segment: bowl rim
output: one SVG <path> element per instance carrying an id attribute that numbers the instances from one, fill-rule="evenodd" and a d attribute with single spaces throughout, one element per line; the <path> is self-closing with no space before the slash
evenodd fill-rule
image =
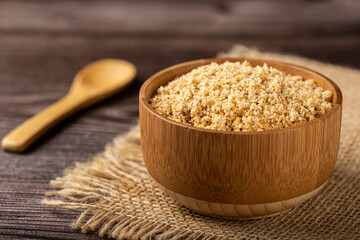
<path id="1" fill-rule="evenodd" d="M 199 131 L 204 132 L 221 134 L 242 135 L 270 134 L 294 130 L 315 124 L 323 119 L 330 117 L 334 112 L 337 108 L 341 107 L 343 99 L 341 91 L 337 84 L 327 77 L 318 72 L 305 67 L 294 64 L 284 62 L 280 61 L 263 59 L 253 58 L 245 58 L 247 57 L 235 58 L 230 57 L 228 58 L 207 58 L 188 61 L 173 65 L 159 71 L 154 74 L 147 79 L 142 85 L 139 92 L 139 103 L 143 105 L 145 109 L 155 116 L 162 120 L 174 125 L 191 130 Z M 145 96 L 146 89 L 150 86 L 151 82 L 166 73 L 192 64 L 204 62 L 200 66 L 208 64 L 211 62 L 226 61 L 233 62 L 242 62 L 246 60 L 251 61 L 262 61 L 270 66 L 275 63 L 276 64 L 282 64 L 301 71 L 304 72 L 309 72 L 317 75 L 322 78 L 331 85 L 334 90 L 333 94 L 334 94 L 336 98 L 334 103 L 332 109 L 320 117 L 314 119 L 310 121 L 293 126 L 279 129 L 266 130 L 262 131 L 246 131 L 248 132 L 239 131 L 219 130 L 202 128 L 191 125 L 184 124 L 171 119 L 164 116 L 157 112 L 149 103 Z"/>

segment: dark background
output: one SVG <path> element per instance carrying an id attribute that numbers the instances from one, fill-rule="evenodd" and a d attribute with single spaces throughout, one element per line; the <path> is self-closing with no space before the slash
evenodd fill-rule
<path id="1" fill-rule="evenodd" d="M 138 109 L 137 94 L 142 82 L 148 77 L 162 68 L 184 61 L 215 56 L 217 52 L 229 50 L 233 44 L 240 43 L 257 47 L 263 50 L 297 54 L 320 60 L 360 68 L 360 1 L 355 0 L 319 1 L 275 1 L 267 0 L 251 1 L 173 0 L 77 1 L 5 0 L 0 2 L 0 138 L 23 121 L 65 95 L 76 72 L 87 63 L 101 58 L 114 57 L 132 61 L 138 69 L 138 75 L 135 82 L 119 94 L 70 118 L 52 130 L 24 154 L 6 153 L 0 149 L 0 239 L 97 239 L 96 235 L 84 235 L 70 229 L 69 225 L 79 213 L 40 205 L 44 192 L 51 189 L 48 181 L 61 175 L 65 168 L 73 166 L 75 161 L 88 161 L 93 154 L 102 150 L 105 144 L 117 135 L 125 132 L 137 121 Z"/>

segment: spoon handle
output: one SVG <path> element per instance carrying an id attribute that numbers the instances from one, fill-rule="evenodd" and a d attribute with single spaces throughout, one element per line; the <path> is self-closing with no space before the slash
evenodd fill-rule
<path id="1" fill-rule="evenodd" d="M 64 97 L 48 107 L 44 110 L 27 120 L 4 137 L 1 142 L 2 148 L 8 151 L 17 152 L 23 152 L 36 140 L 43 134 L 52 127 L 59 122 L 84 106 L 86 103 L 82 97 L 74 94 L 69 94 Z"/>

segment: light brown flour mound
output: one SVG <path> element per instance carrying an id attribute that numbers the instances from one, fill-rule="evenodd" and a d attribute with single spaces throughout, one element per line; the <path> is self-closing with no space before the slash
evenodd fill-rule
<path id="1" fill-rule="evenodd" d="M 248 131 L 262 131 L 288 127 L 312 120 L 323 115 L 332 108 L 332 93 L 317 86 L 312 78 L 305 80 L 300 76 L 292 76 L 267 65 L 252 67 L 248 61 L 241 62 L 227 62 L 220 64 L 214 62 L 197 68 L 175 79 L 157 90 L 156 94 L 150 101 L 155 110 L 167 117 L 179 122 L 203 128 L 219 130 Z"/>

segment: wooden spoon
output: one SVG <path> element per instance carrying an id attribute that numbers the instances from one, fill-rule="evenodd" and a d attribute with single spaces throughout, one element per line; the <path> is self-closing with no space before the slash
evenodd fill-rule
<path id="1" fill-rule="evenodd" d="M 28 148 L 31 144 L 50 128 L 65 118 L 79 110 L 89 106 L 114 94 L 125 87 L 134 79 L 136 72 L 134 65 L 126 61 L 115 59 L 105 59 L 91 63 L 78 72 L 67 95 L 44 110 L 26 121 L 3 138 L 1 143 L 3 149 L 15 152 L 22 152 Z"/>

